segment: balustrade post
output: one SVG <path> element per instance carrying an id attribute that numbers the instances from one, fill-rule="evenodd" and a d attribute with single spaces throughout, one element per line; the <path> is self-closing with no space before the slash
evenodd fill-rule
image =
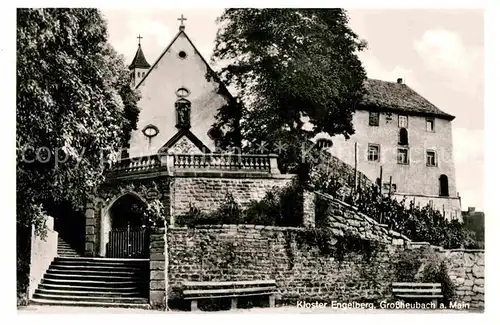
<path id="1" fill-rule="evenodd" d="M 164 152 L 163 152 L 159 154 L 160 166 L 165 167 L 163 166 L 168 166 L 168 153 Z"/>
<path id="2" fill-rule="evenodd" d="M 176 154 L 170 153 L 167 156 L 167 162 L 166 160 L 167 165 L 167 169 L 169 170 L 173 170 L 174 169 L 175 155 Z"/>
<path id="3" fill-rule="evenodd" d="M 278 163 L 277 158 L 278 160 L 278 155 L 276 154 L 268 154 L 270 170 L 271 174 L 280 174 L 280 172 L 278 168 Z"/>

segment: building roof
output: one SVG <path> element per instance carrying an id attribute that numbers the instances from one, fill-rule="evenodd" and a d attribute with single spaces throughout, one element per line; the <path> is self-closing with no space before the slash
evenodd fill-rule
<path id="1" fill-rule="evenodd" d="M 361 108 L 375 109 L 381 111 L 403 112 L 412 115 L 429 116 L 438 117 L 452 121 L 455 117 L 439 109 L 434 105 L 415 91 L 405 84 L 398 82 L 392 82 L 374 79 L 367 79 L 365 82 L 365 88 L 367 92 L 360 104 Z"/>
<path id="2" fill-rule="evenodd" d="M 137 68 L 144 68 L 148 69 L 150 68 L 150 64 L 147 62 L 142 50 L 141 46 L 139 43 L 137 51 L 133 60 L 129 67 L 130 70 Z"/>

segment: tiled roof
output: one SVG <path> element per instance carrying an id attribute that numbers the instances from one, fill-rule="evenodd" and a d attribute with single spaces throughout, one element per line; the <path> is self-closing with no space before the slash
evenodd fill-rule
<path id="1" fill-rule="evenodd" d="M 438 108 L 405 84 L 401 83 L 385 81 L 373 79 L 367 79 L 365 82 L 365 88 L 367 92 L 360 104 L 362 107 L 371 108 L 375 108 L 382 111 L 386 111 L 405 112 L 409 114 L 440 117 L 449 120 L 453 120 L 454 116 L 444 112 Z"/>
<path id="2" fill-rule="evenodd" d="M 130 70 L 136 68 L 150 68 L 150 64 L 147 62 L 142 50 L 140 43 L 139 46 L 134 58 L 132 62 L 129 67 Z"/>

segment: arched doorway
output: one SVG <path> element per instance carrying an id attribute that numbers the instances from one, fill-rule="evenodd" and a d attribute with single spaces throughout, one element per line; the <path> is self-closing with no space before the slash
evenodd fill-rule
<path id="1" fill-rule="evenodd" d="M 149 258 L 149 223 L 144 213 L 146 206 L 145 202 L 136 195 L 130 193 L 122 196 L 117 199 L 112 203 L 107 212 L 109 229 L 107 241 L 105 245 L 105 256 L 112 258 Z"/>

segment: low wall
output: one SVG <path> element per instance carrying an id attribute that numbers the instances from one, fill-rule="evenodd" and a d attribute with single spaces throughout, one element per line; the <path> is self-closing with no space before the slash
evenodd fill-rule
<path id="1" fill-rule="evenodd" d="M 53 218 L 49 216 L 46 222 L 47 229 L 46 236 L 43 238 L 35 234 L 34 227 L 32 229 L 31 251 L 30 260 L 29 285 L 28 292 L 28 299 L 31 299 L 34 293 L 41 281 L 45 273 L 54 259 L 57 255 L 58 239 L 58 233 L 53 230 Z"/>
<path id="2" fill-rule="evenodd" d="M 236 201 L 243 207 L 253 200 L 260 200 L 265 196 L 266 192 L 270 190 L 274 187 L 283 187 L 291 182 L 293 175 L 274 175 L 271 177 L 248 177 L 252 175 L 240 173 L 227 173 L 210 176 L 196 176 L 192 175 L 176 176 L 173 182 L 171 197 L 172 202 L 172 215 L 177 216 L 188 212 L 191 205 L 195 206 L 203 211 L 208 212 L 215 210 L 224 202 L 228 193 L 232 195 Z"/>
<path id="3" fill-rule="evenodd" d="M 321 227 L 326 227 L 332 230 L 333 235 L 338 236 L 343 236 L 347 234 L 352 234 L 367 239 L 376 240 L 388 244 L 403 245 L 411 240 L 409 238 L 397 232 L 388 229 L 386 225 L 378 223 L 377 221 L 358 211 L 358 209 L 339 200 L 335 199 L 328 195 L 317 192 L 314 192 L 316 209 L 323 209 L 323 211 L 315 211 L 317 216 L 324 215 L 323 219 L 316 219 L 316 224 Z"/>
<path id="4" fill-rule="evenodd" d="M 167 267 L 168 260 L 166 258 L 165 253 L 167 249 L 165 241 L 165 228 L 161 227 L 153 230 L 150 236 L 150 270 L 149 293 L 149 302 L 152 307 L 156 309 L 165 309 L 166 305 L 166 276 L 165 271 Z"/>
<path id="5" fill-rule="evenodd" d="M 484 308 L 485 277 L 484 276 L 484 250 L 451 250 L 442 252 L 443 256 L 447 260 L 449 268 L 449 273 L 450 277 L 456 286 L 456 290 L 457 300 L 459 300 L 470 304 L 474 308 Z"/>
<path id="6" fill-rule="evenodd" d="M 168 250 L 168 299 L 174 300 L 180 297 L 180 289 L 183 281 L 212 281 L 272 279 L 277 281 L 279 293 L 277 301 L 283 303 L 302 301 L 374 302 L 376 306 L 379 302 L 391 298 L 391 283 L 401 281 L 415 281 L 418 274 L 427 263 L 446 260 L 451 277 L 457 286 L 457 303 L 470 302 L 471 307 L 479 308 L 484 306 L 484 297 L 477 294 L 480 283 L 480 268 L 482 252 L 470 253 L 450 252 L 426 245 L 394 245 L 387 243 L 382 243 L 373 250 L 349 248 L 340 255 L 338 251 L 327 254 L 320 247 L 307 239 L 307 231 L 303 228 L 291 228 L 245 225 L 212 225 L 192 229 L 184 228 L 169 228 L 167 232 Z M 465 259 L 469 257 L 473 258 L 476 269 L 472 266 L 465 267 Z M 475 277 L 470 291 L 470 281 L 465 280 L 471 274 Z M 334 242 L 341 237 L 333 237 Z"/>

